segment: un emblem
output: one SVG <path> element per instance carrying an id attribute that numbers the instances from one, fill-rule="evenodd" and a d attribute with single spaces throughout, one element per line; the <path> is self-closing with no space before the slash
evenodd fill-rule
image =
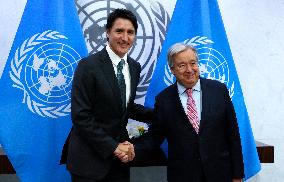
<path id="1" fill-rule="evenodd" d="M 71 110 L 70 98 L 73 75 L 78 62 L 81 59 L 79 54 L 71 47 L 57 41 L 61 39 L 67 39 L 66 37 L 58 32 L 49 30 L 39 34 L 37 34 L 26 40 L 24 42 L 16 51 L 15 55 L 11 62 L 11 66 L 10 77 L 14 82 L 13 86 L 22 90 L 23 92 L 23 103 L 26 103 L 30 111 L 44 117 L 56 118 L 62 116 L 68 115 Z"/>
<path id="2" fill-rule="evenodd" d="M 234 83 L 235 82 L 230 79 L 230 71 L 227 60 L 225 58 L 219 51 L 211 47 L 210 44 L 213 44 L 214 42 L 206 37 L 197 36 L 190 39 L 185 40 L 184 43 L 185 43 L 192 46 L 196 48 L 198 54 L 199 60 L 199 64 L 200 76 L 210 79 L 217 80 L 221 82 L 226 84 L 229 89 L 229 93 L 231 98 L 233 97 L 234 93 Z M 171 85 L 174 81 L 174 77 L 171 73 L 169 68 L 167 64 L 165 67 L 165 72 L 164 81 L 167 85 Z"/>
<path id="3" fill-rule="evenodd" d="M 91 54 L 98 52 L 104 47 L 107 41 L 105 27 L 108 14 L 117 8 L 123 8 L 132 11 L 136 17 L 139 25 L 137 32 L 136 41 L 129 52 L 129 55 L 141 64 L 142 68 L 140 78 L 140 82 L 137 89 L 136 98 L 139 99 L 144 99 L 156 64 L 155 64 L 161 50 L 161 46 L 165 38 L 166 31 L 170 20 L 169 15 L 162 5 L 159 3 L 143 0 L 108 0 L 104 1 L 98 0 L 83 1 L 77 0 L 75 1 L 77 8 L 88 49 Z"/>

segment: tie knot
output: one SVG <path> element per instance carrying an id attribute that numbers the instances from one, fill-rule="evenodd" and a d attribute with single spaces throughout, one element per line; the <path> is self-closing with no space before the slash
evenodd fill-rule
<path id="1" fill-rule="evenodd" d="M 193 90 L 194 89 L 190 88 L 186 90 L 187 95 L 191 97 L 192 95 Z"/>
<path id="2" fill-rule="evenodd" d="M 117 66 L 118 70 L 122 70 L 123 67 L 125 63 L 125 60 L 123 59 L 122 58 L 120 62 L 119 62 Z"/>

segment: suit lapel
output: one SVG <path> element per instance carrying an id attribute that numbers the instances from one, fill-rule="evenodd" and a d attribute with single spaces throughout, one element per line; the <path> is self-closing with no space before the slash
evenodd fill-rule
<path id="1" fill-rule="evenodd" d="M 177 110 L 173 111 L 174 112 L 178 115 L 179 115 L 181 114 L 183 119 L 182 120 L 181 122 L 185 123 L 185 126 L 189 127 L 190 130 L 192 130 L 192 132 L 196 133 L 193 127 L 188 119 L 188 118 L 184 109 L 180 100 L 179 93 L 178 94 L 177 81 L 173 86 L 173 87 L 172 91 L 174 95 L 168 99 L 172 99 L 174 104 L 175 104 L 173 108 Z M 179 118 L 178 116 L 176 117 Z"/>
<path id="2" fill-rule="evenodd" d="M 136 70 L 134 65 L 131 60 L 130 62 L 130 59 L 132 59 L 128 57 L 129 72 L 130 76 L 130 96 L 129 101 L 136 99 L 133 97 L 137 94 L 135 93 L 136 91 L 136 85 L 137 81 L 136 78 L 136 74 L 137 70 Z"/>
<path id="3" fill-rule="evenodd" d="M 199 131 L 201 134 L 204 125 L 207 120 L 206 116 L 209 111 L 209 109 L 208 109 L 210 105 L 210 90 L 209 92 L 208 87 L 206 83 L 206 80 L 202 78 L 200 78 L 201 89 L 202 93 L 202 106 L 201 119 L 200 124 Z"/>
<path id="4" fill-rule="evenodd" d="M 208 113 L 208 107 L 209 109 L 210 103 L 208 102 L 210 99 L 210 91 L 208 91 L 208 86 L 207 88 L 206 80 L 200 78 L 201 89 L 202 93 L 202 106 L 201 119 L 199 129 L 199 136 L 202 132 L 202 129 L 204 125 L 204 121 L 205 123 L 207 121 L 206 116 L 207 111 Z M 185 119 L 184 120 L 194 133 L 196 133 L 187 116 L 185 111 L 179 98 L 178 88 L 177 87 L 177 83 L 175 83 L 173 91 L 175 95 L 173 97 L 175 104 L 176 102 L 176 107 L 174 108 L 178 109 L 176 111 L 177 113 L 181 113 L 179 111 L 183 110 L 182 114 L 183 113 Z"/>
<path id="5" fill-rule="evenodd" d="M 122 102 L 120 98 L 120 91 L 119 89 L 117 80 L 112 63 L 105 48 L 102 51 L 102 59 L 100 59 L 101 63 L 101 66 L 104 73 L 104 75 L 108 82 L 110 86 L 111 91 L 112 89 L 113 95 L 114 103 L 120 103 L 114 105 L 121 106 L 122 104 Z M 119 107 L 121 111 L 122 108 L 123 107 Z"/>
<path id="6" fill-rule="evenodd" d="M 181 102 L 180 99 L 178 90 L 177 85 L 177 81 L 174 85 L 174 89 L 173 90 L 174 94 L 173 98 L 175 103 L 176 103 L 176 107 L 174 107 L 178 109 L 176 110 L 182 110 L 187 120 L 187 117 Z"/>

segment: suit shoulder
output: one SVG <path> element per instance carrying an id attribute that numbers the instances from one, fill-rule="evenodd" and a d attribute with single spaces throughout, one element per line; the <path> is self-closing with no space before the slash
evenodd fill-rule
<path id="1" fill-rule="evenodd" d="M 133 66 L 141 68 L 141 67 L 140 63 L 134 60 L 134 59 L 130 57 L 126 58 L 128 59 L 128 63 L 133 65 Z"/>
<path id="2" fill-rule="evenodd" d="M 93 59 L 94 60 L 93 56 L 94 57 L 93 55 L 90 55 L 86 57 L 81 59 L 78 64 L 77 69 L 77 70 L 80 69 L 84 68 L 84 69 L 88 70 L 89 67 L 92 67 L 90 66 L 94 64 L 93 61 L 94 63 Z"/>
<path id="3" fill-rule="evenodd" d="M 208 87 L 219 88 L 226 88 L 226 85 L 223 83 L 217 80 L 208 79 L 204 78 L 202 78 L 201 81 L 202 82 Z"/>
<path id="4" fill-rule="evenodd" d="M 82 67 L 86 67 L 86 69 L 89 68 L 89 69 L 92 68 L 98 64 L 99 64 L 99 60 L 104 59 L 106 58 L 104 57 L 108 56 L 104 54 L 103 50 L 101 51 L 100 51 L 94 54 L 92 54 L 80 60 L 78 66 Z"/>
<path id="5" fill-rule="evenodd" d="M 140 63 L 136 61 L 130 57 L 128 56 L 127 60 L 129 67 L 131 67 L 134 72 L 139 74 L 138 77 L 140 75 L 141 71 L 141 67 Z"/>
<path id="6" fill-rule="evenodd" d="M 161 98 L 171 98 L 177 90 L 175 89 L 177 89 L 175 84 L 171 85 L 166 88 L 159 93 L 156 98 L 158 99 Z"/>
<path id="7" fill-rule="evenodd" d="M 206 79 L 202 79 L 201 82 L 201 88 L 202 90 L 206 90 L 208 93 L 208 91 L 215 94 L 221 94 L 227 96 L 229 95 L 229 90 L 228 90 L 226 85 L 223 83 L 217 80 Z"/>

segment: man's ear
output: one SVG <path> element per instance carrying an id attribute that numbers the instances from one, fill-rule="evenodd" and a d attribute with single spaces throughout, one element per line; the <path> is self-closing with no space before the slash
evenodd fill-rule
<path id="1" fill-rule="evenodd" d="M 174 76 L 175 74 L 175 72 L 173 67 L 170 67 L 171 72 Z"/>

